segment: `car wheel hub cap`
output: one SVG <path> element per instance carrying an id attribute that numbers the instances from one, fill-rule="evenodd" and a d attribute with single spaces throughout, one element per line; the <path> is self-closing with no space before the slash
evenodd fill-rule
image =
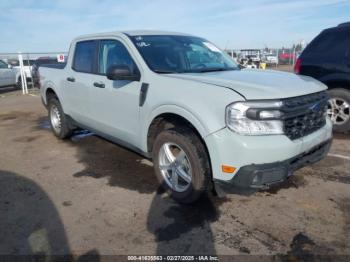
<path id="1" fill-rule="evenodd" d="M 53 105 L 51 108 L 50 112 L 50 116 L 51 124 L 56 133 L 60 133 L 61 129 L 61 116 L 59 111 L 57 107 L 58 106 Z"/>
<path id="2" fill-rule="evenodd" d="M 348 102 L 341 98 L 331 98 L 328 102 L 328 108 L 327 113 L 331 120 L 334 125 L 341 125 L 349 121 L 350 117 L 350 106 Z"/>
<path id="3" fill-rule="evenodd" d="M 192 180 L 192 172 L 190 163 L 186 153 L 181 147 L 174 143 L 166 143 L 162 145 L 159 154 L 159 168 L 162 175 L 165 181 L 169 187 L 173 190 L 177 192 L 183 192 L 188 189 L 191 184 Z"/>

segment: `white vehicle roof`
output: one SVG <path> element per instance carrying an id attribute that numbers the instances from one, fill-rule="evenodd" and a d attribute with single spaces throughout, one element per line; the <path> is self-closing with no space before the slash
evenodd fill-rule
<path id="1" fill-rule="evenodd" d="M 132 36 L 136 36 L 155 35 L 171 35 L 188 36 L 192 36 L 192 35 L 184 33 L 168 31 L 163 31 L 145 30 L 131 30 L 127 31 L 116 31 L 100 33 L 91 34 L 83 35 L 77 37 L 72 41 L 75 41 L 88 38 L 96 38 L 109 36 L 114 35 L 119 36 L 123 36 L 127 35 Z"/>

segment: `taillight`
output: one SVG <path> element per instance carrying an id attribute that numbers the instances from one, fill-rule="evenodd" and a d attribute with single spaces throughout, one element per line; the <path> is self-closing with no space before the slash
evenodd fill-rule
<path id="1" fill-rule="evenodd" d="M 300 74 L 301 66 L 301 60 L 299 57 L 296 61 L 294 68 L 294 72 L 297 74 Z"/>

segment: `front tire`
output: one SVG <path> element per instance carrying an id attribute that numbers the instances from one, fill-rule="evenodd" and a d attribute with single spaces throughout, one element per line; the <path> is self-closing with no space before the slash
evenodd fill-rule
<path id="1" fill-rule="evenodd" d="M 336 132 L 342 132 L 342 133 L 350 131 L 350 91 L 342 88 L 334 88 L 336 89 L 331 89 L 329 92 L 330 99 L 329 100 L 328 106 L 328 110 L 327 112 L 332 121 L 333 125 L 333 130 Z"/>
<path id="2" fill-rule="evenodd" d="M 73 128 L 70 128 L 70 124 L 67 118 L 62 109 L 62 107 L 60 103 L 57 98 L 52 98 L 49 100 L 48 111 L 48 115 L 50 122 L 51 128 L 53 132 L 58 138 L 63 139 L 67 138 L 71 136 L 73 132 Z"/>
<path id="3" fill-rule="evenodd" d="M 208 154 L 203 144 L 196 134 L 190 129 L 182 127 L 175 127 L 175 128 L 163 131 L 156 137 L 152 152 L 155 172 L 158 179 L 163 188 L 167 191 L 170 196 L 180 203 L 193 203 L 201 196 L 203 192 L 207 191 L 211 180 L 211 173 Z"/>
<path id="4" fill-rule="evenodd" d="M 22 81 L 21 77 L 18 77 L 17 81 L 15 85 L 15 89 L 18 90 L 22 89 Z"/>

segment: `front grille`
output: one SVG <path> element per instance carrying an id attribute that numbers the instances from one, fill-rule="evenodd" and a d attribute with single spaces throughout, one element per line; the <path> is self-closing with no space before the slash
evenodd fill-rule
<path id="1" fill-rule="evenodd" d="M 284 99 L 282 101 L 283 103 L 282 110 L 284 113 L 284 131 L 286 135 L 292 140 L 305 136 L 314 132 L 324 126 L 326 122 L 326 115 L 328 95 L 325 91 L 317 93 L 303 96 Z"/>

